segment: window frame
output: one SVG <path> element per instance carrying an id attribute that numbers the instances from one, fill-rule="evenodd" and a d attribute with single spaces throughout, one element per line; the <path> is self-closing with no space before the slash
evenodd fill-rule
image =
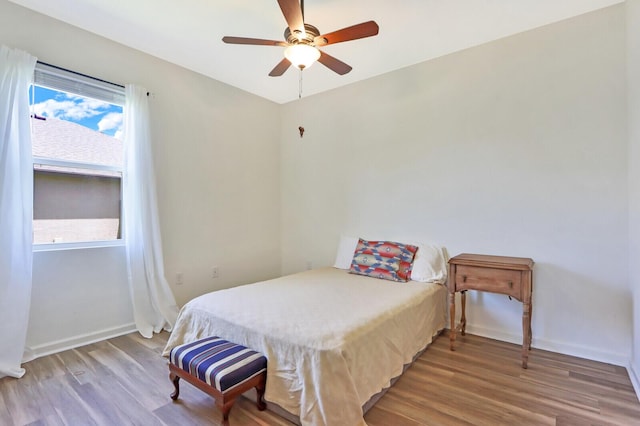
<path id="1" fill-rule="evenodd" d="M 36 62 L 34 77 L 30 87 L 37 86 L 57 91 L 104 101 L 114 105 L 122 106 L 124 112 L 125 90 L 124 86 L 102 80 L 89 76 L 41 62 Z M 34 178 L 37 166 L 52 166 L 76 168 L 91 170 L 116 172 L 120 174 L 120 220 L 121 234 L 119 239 L 105 240 L 51 243 L 34 243 L 32 238 L 32 251 L 37 252 L 96 248 L 125 246 L 124 223 L 124 188 L 125 170 L 124 163 L 121 167 L 36 156 L 32 156 L 32 163 Z"/>

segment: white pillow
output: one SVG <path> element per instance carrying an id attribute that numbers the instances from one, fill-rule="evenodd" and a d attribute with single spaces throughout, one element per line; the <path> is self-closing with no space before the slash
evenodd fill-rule
<path id="1" fill-rule="evenodd" d="M 359 239 L 356 237 L 341 236 L 339 244 L 335 261 L 334 267 L 340 269 L 350 269 L 352 261 Z"/>
<path id="2" fill-rule="evenodd" d="M 413 263 L 413 267 L 411 275 L 411 280 L 422 282 L 430 282 L 444 284 L 447 279 L 447 261 L 444 253 L 441 247 L 421 243 L 417 243 L 418 249 Z"/>

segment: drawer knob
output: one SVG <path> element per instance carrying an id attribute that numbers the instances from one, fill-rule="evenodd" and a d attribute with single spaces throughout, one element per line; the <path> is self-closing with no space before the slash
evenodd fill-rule
<path id="1" fill-rule="evenodd" d="M 513 283 L 514 282 L 510 281 L 508 283 L 509 288 L 513 289 L 511 288 L 513 288 Z"/>
<path id="2" fill-rule="evenodd" d="M 465 275 L 462 276 L 462 281 L 465 282 L 466 282 L 467 278 L 467 276 Z"/>

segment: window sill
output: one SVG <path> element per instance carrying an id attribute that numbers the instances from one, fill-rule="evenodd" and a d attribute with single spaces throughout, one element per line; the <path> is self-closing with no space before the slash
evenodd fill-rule
<path id="1" fill-rule="evenodd" d="M 81 242 L 65 243 L 32 244 L 33 252 L 59 251 L 64 250 L 90 249 L 94 248 L 117 247 L 125 247 L 125 241 L 121 239 L 120 240 L 102 241 Z"/>

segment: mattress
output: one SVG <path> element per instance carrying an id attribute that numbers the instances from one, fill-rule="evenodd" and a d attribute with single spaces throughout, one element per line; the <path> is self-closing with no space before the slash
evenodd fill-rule
<path id="1" fill-rule="evenodd" d="M 302 425 L 365 425 L 362 407 L 371 397 L 390 385 L 391 380 L 402 373 L 404 365 L 410 363 L 414 355 L 424 349 L 446 324 L 446 287 L 440 284 L 415 282 L 399 283 L 351 274 L 344 270 L 327 267 L 270 280 L 212 292 L 193 299 L 182 308 L 164 352 L 166 357 L 172 347 L 207 336 L 215 335 L 263 353 L 268 359 L 265 399 L 276 404 L 299 418 Z"/>

